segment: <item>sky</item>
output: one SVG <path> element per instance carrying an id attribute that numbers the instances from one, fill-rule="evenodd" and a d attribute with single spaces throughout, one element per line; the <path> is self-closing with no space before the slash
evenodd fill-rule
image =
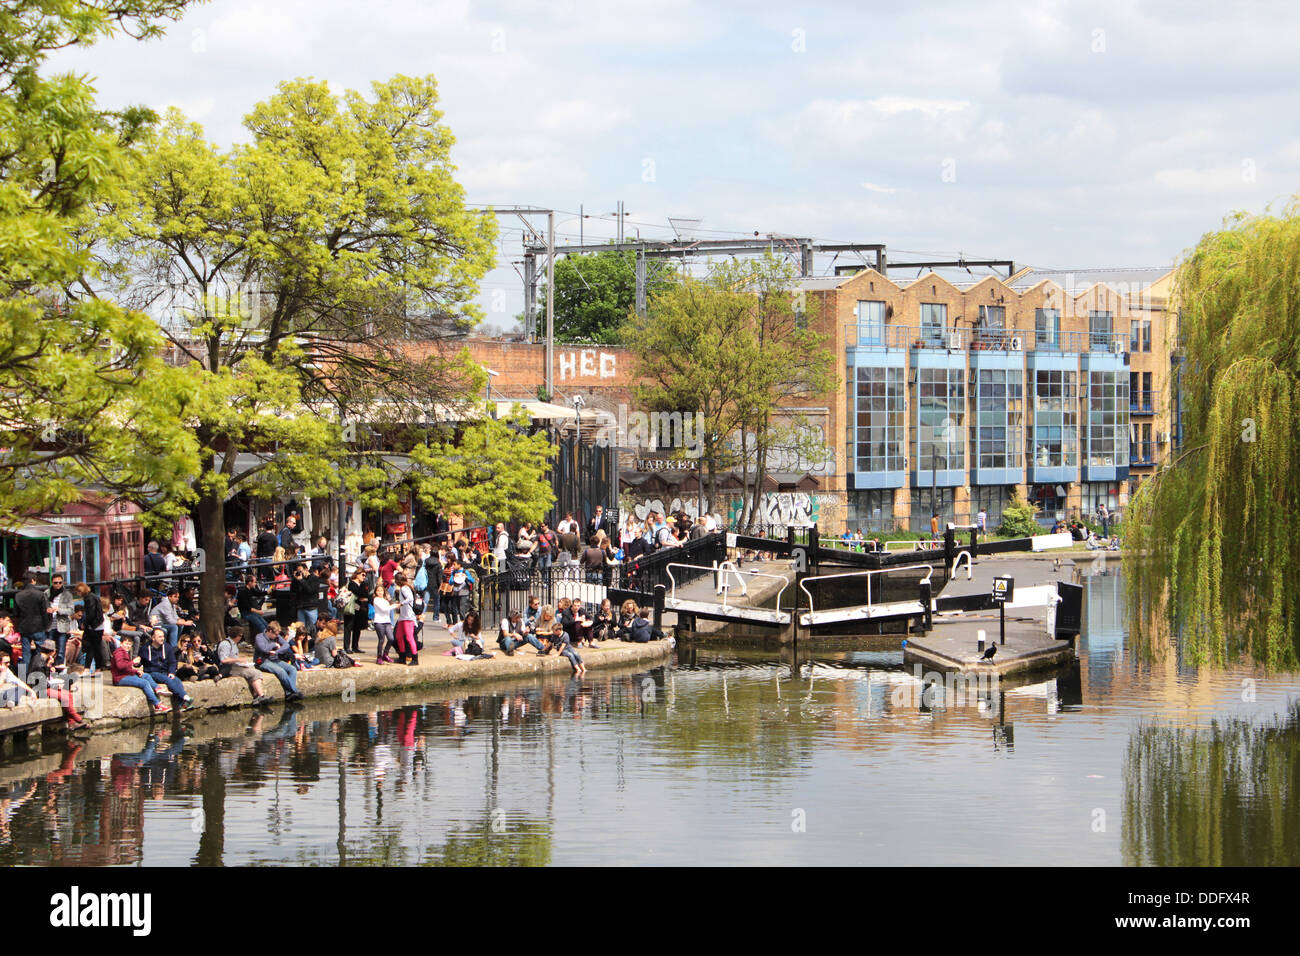
<path id="1" fill-rule="evenodd" d="M 1300 190 L 1300 3 L 1169 0 L 950 2 L 816 4 L 674 0 L 645 3 L 508 0 L 474 3 L 451 0 L 216 0 L 195 7 L 162 38 L 144 43 L 121 37 L 57 55 L 50 67 L 91 75 L 103 106 L 178 106 L 219 145 L 244 140 L 242 117 L 285 79 L 312 76 L 342 92 L 402 73 L 437 77 L 445 121 L 457 139 L 452 156 L 469 203 L 554 208 L 560 244 L 613 237 L 615 204 L 625 202 L 628 236 L 671 238 L 670 217 L 699 220 L 698 239 L 776 234 L 828 241 L 886 243 L 894 260 L 924 255 L 1003 259 L 1060 269 L 1171 264 L 1233 210 L 1279 209 Z M 484 281 L 479 299 L 489 322 L 508 326 L 522 307 L 520 222 L 503 218 L 497 268 Z M 857 260 L 826 256 L 815 263 L 818 274 Z"/>

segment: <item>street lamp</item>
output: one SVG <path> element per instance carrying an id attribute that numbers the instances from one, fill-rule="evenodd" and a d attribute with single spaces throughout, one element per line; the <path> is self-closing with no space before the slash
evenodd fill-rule
<path id="1" fill-rule="evenodd" d="M 583 509 L 581 473 L 581 425 L 580 418 L 581 410 L 585 404 L 584 398 L 579 394 L 575 394 L 571 400 L 575 410 L 575 417 L 576 435 L 572 465 L 576 487 L 577 509 L 580 520 L 584 515 Z"/>
<path id="2" fill-rule="evenodd" d="M 500 374 L 500 373 L 485 366 L 484 369 L 488 377 L 487 381 L 485 398 L 488 404 L 488 413 L 492 418 L 496 418 L 495 410 L 492 406 L 491 391 L 492 393 L 492 379 Z"/>

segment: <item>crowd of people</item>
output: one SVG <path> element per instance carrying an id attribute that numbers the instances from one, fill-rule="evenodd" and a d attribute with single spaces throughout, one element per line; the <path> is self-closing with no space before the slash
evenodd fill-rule
<path id="1" fill-rule="evenodd" d="M 715 517 L 650 512 L 642 522 L 633 515 L 616 524 L 598 504 L 584 527 L 569 513 L 554 526 L 524 522 L 513 536 L 501 522 L 486 534 L 445 533 L 433 541 L 364 545 L 356 565 L 342 583 L 324 537 L 304 546 L 296 514 L 288 514 L 281 529 L 269 518 L 253 542 L 234 530 L 226 538 L 227 598 L 220 640 L 212 647 L 206 639 L 191 559 L 165 542 L 149 541 L 142 566 L 146 587 L 136 593 L 116 588 L 108 598 L 84 582 L 70 587 L 59 572 L 42 588 L 35 573 L 25 575 L 11 611 L 0 609 L 0 700 L 12 707 L 25 695 L 58 698 L 73 725 L 81 722 L 68 689 L 81 676 L 104 672 L 114 685 L 139 689 L 155 714 L 193 706 L 187 682 L 244 678 L 257 704 L 269 703 L 262 681 L 269 674 L 282 685 L 287 700 L 300 699 L 296 673 L 312 667 L 353 667 L 364 630 L 375 631 L 375 664 L 418 665 L 426 623 L 443 621 L 451 638 L 450 654 L 466 661 L 492 657 L 484 648 L 474 594 L 484 575 L 506 568 L 571 568 L 585 583 L 610 585 L 612 569 L 645 553 L 675 547 L 718 529 Z M 503 619 L 497 645 L 507 656 L 526 643 L 540 654 L 565 656 L 578 676 L 586 673 L 579 649 L 609 640 L 645 642 L 663 635 L 649 622 L 650 610 L 628 603 L 616 612 L 607 601 L 595 609 L 567 597 L 543 606 L 534 598 L 528 610 Z"/>

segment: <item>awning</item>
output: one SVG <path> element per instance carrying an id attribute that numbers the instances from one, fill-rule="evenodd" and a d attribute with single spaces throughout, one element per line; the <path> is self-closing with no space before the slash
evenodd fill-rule
<path id="1" fill-rule="evenodd" d="M 25 538 L 53 538 L 86 537 L 93 536 L 93 532 L 89 534 L 85 533 L 79 524 L 66 525 L 40 522 L 27 522 L 15 528 L 3 528 L 3 533 Z"/>
<path id="2" fill-rule="evenodd" d="M 521 400 L 517 401 L 496 401 L 498 419 L 507 417 L 511 412 L 515 404 L 522 405 L 526 414 L 534 420 L 576 419 L 579 415 L 575 409 L 553 403 L 536 400 Z"/>

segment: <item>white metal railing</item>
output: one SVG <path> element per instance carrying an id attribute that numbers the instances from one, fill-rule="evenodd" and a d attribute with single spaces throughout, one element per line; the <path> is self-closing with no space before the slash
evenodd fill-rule
<path id="1" fill-rule="evenodd" d="M 680 568 L 710 572 L 716 575 L 721 569 L 721 565 L 707 566 L 678 563 L 670 563 L 664 566 L 671 583 L 669 598 L 676 602 L 675 588 L 677 583 L 673 574 L 673 568 Z M 783 585 L 777 595 L 776 610 L 779 611 L 781 606 L 781 597 L 788 586 L 790 580 L 788 576 L 752 571 L 742 571 L 733 567 L 721 573 L 725 574 L 747 575 L 751 578 L 763 577 L 781 581 Z M 730 608 L 727 598 L 729 589 L 724 588 L 722 593 L 723 599 L 721 606 L 724 611 Z"/>
<path id="2" fill-rule="evenodd" d="M 724 607 L 730 587 L 729 580 L 731 575 L 735 576 L 740 586 L 742 597 L 746 597 L 748 592 L 744 577 L 735 563 L 729 560 L 725 560 L 720 563 L 714 561 L 715 575 L 715 594 L 724 596 Z"/>
<path id="3" fill-rule="evenodd" d="M 953 565 L 952 573 L 954 577 L 960 568 L 962 557 L 966 557 L 967 575 L 968 581 L 971 580 L 973 572 L 972 567 L 973 560 L 971 550 L 963 550 L 958 553 Z"/>
<path id="4" fill-rule="evenodd" d="M 871 605 L 871 576 L 890 572 L 925 569 L 929 572 L 919 583 L 930 583 L 934 569 L 934 565 L 922 564 L 914 565 L 849 572 L 805 578 L 799 582 L 799 586 L 808 599 L 809 614 L 815 613 L 813 596 L 806 585 L 810 582 L 826 581 L 838 578 L 863 576 L 867 578 L 867 605 Z"/>

